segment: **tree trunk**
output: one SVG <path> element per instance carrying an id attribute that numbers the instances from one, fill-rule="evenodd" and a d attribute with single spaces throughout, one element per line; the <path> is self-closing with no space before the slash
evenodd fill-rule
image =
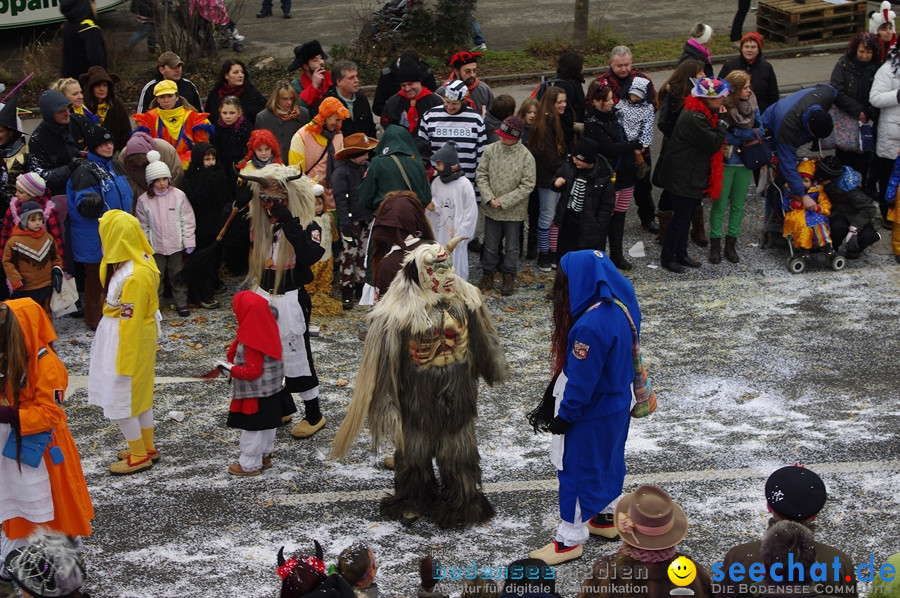
<path id="1" fill-rule="evenodd" d="M 576 49 L 583 50 L 587 47 L 589 6 L 589 0 L 575 0 L 575 7 L 573 33 L 573 44 Z"/>

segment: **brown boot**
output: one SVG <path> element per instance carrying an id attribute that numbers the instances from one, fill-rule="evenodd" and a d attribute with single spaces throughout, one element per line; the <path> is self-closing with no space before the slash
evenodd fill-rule
<path id="1" fill-rule="evenodd" d="M 501 296 L 509 296 L 514 294 L 515 290 L 515 275 L 510 273 L 502 273 L 502 277 Z"/>
<path id="2" fill-rule="evenodd" d="M 697 246 L 702 247 L 706 247 L 708 244 L 708 240 L 705 231 L 704 212 L 702 204 L 695 209 L 692 218 L 690 236 Z"/>
<path id="3" fill-rule="evenodd" d="M 725 247 L 724 253 L 727 260 L 732 263 L 738 263 L 740 259 L 736 251 L 735 247 L 737 239 L 736 237 L 726 236 Z"/>
<path id="4" fill-rule="evenodd" d="M 710 238 L 709 253 L 709 262 L 712 264 L 717 264 L 721 263 L 721 238 Z"/>
<path id="5" fill-rule="evenodd" d="M 672 216 L 672 210 L 668 210 L 666 211 L 657 211 L 656 215 L 658 222 L 659 230 L 656 239 L 659 244 L 662 244 L 664 239 L 665 233 Z"/>
<path id="6" fill-rule="evenodd" d="M 495 290 L 494 283 L 495 273 L 492 271 L 484 271 L 481 279 L 478 286 L 482 293 L 487 293 Z"/>

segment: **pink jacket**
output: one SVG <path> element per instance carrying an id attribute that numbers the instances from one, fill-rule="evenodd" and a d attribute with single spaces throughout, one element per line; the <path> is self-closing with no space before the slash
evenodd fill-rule
<path id="1" fill-rule="evenodd" d="M 155 252 L 164 255 L 171 255 L 188 248 L 196 248 L 195 233 L 196 224 L 193 210 L 185 194 L 171 184 L 164 195 L 159 195 L 144 193 L 138 199 L 135 213 L 147 238 Z"/>

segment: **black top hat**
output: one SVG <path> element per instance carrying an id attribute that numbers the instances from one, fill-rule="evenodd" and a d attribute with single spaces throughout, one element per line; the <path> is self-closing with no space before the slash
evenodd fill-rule
<path id="1" fill-rule="evenodd" d="M 21 132 L 17 123 L 17 102 L 20 90 L 15 90 L 7 99 L 2 109 L 0 109 L 0 125 L 10 130 Z"/>
<path id="2" fill-rule="evenodd" d="M 312 40 L 294 48 L 295 59 L 288 68 L 289 73 L 299 68 L 317 55 L 321 55 L 323 59 L 329 59 L 318 40 Z"/>

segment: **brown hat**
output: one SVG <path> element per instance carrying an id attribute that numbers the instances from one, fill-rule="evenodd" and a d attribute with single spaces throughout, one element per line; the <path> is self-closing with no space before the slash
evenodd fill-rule
<path id="1" fill-rule="evenodd" d="M 167 66 L 173 68 L 185 64 L 178 55 L 171 51 L 166 51 L 159 55 L 157 61 L 158 67 Z"/>
<path id="2" fill-rule="evenodd" d="M 624 542 L 637 548 L 648 550 L 661 550 L 673 547 L 686 536 L 687 522 L 683 509 L 675 503 L 665 491 L 655 486 L 643 485 L 633 492 L 622 497 L 616 505 L 615 514 L 615 527 Z"/>
<path id="3" fill-rule="evenodd" d="M 350 135 L 344 138 L 343 148 L 339 151 L 335 153 L 335 158 L 348 159 L 357 157 L 370 151 L 376 147 L 378 142 L 375 138 L 369 137 L 365 133 L 358 132 Z"/>

